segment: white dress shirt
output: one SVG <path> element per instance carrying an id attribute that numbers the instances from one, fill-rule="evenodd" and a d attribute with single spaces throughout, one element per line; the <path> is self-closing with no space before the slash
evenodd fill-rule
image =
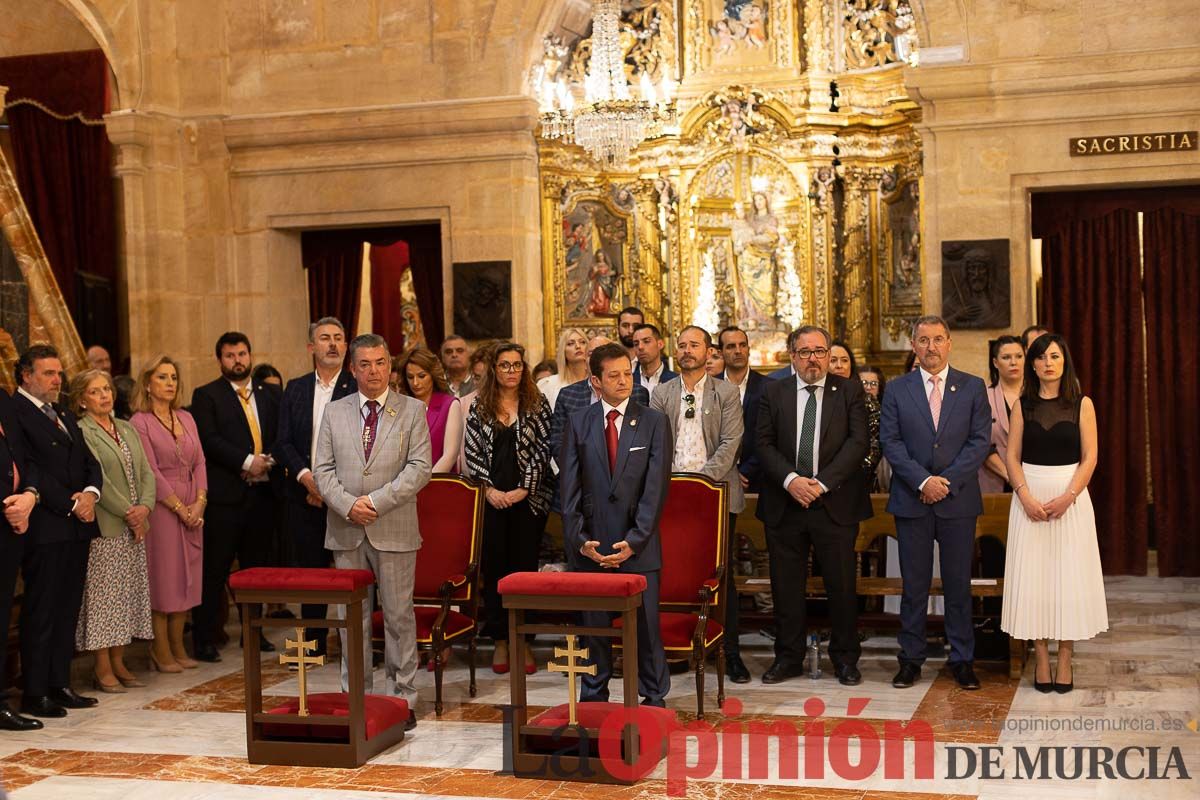
<path id="1" fill-rule="evenodd" d="M 260 439 L 262 434 L 261 418 L 258 412 L 255 398 L 256 394 L 252 388 L 252 380 L 248 380 L 240 386 L 232 381 L 228 381 L 241 401 L 241 392 L 247 387 L 251 387 L 249 406 L 260 431 Z M 243 474 L 249 470 L 255 454 L 251 453 L 243 460 L 242 469 Z M 264 475 L 257 478 L 247 477 L 247 483 L 260 483 L 269 480 L 268 475 Z M 264 456 L 269 443 L 263 440 Z"/>
<path id="2" fill-rule="evenodd" d="M 315 464 L 315 455 L 319 431 L 325 408 L 331 402 L 333 393 L 341 374 L 340 369 L 328 384 L 322 382 L 319 372 L 315 372 L 314 398 L 312 409 L 312 419 L 310 457 L 310 464 Z M 310 469 L 304 468 L 295 476 L 298 482 L 304 475 L 312 473 Z"/>
<path id="3" fill-rule="evenodd" d="M 793 454 L 798 453 L 802 431 L 806 404 L 811 401 L 816 403 L 814 437 L 812 451 L 812 460 L 814 476 L 819 470 L 820 433 L 824 394 L 827 375 L 812 384 L 807 383 L 797 374 L 795 378 L 797 389 L 796 414 L 796 438 Z M 797 473 L 793 471 L 786 476 L 783 483 L 785 490 L 794 478 L 799 477 Z M 810 385 L 818 387 L 816 391 L 810 394 L 805 388 Z M 823 491 L 828 491 L 827 487 L 818 481 Z"/>
<path id="4" fill-rule="evenodd" d="M 746 392 L 747 392 L 751 368 L 747 367 L 746 371 L 741 382 L 734 385 L 739 389 L 740 401 L 744 406 Z M 732 382 L 729 378 L 729 373 L 727 369 L 724 373 L 726 381 Z"/>
<path id="5" fill-rule="evenodd" d="M 647 373 L 644 367 L 640 369 L 639 376 L 640 385 L 646 388 L 648 392 L 653 393 L 653 391 L 659 384 L 665 369 L 665 362 L 660 359 L 658 370 L 653 374 Z"/>
<path id="6" fill-rule="evenodd" d="M 602 406 L 601 423 L 602 431 L 606 430 L 608 422 L 607 419 L 608 415 L 611 410 L 617 410 L 618 414 L 614 421 L 618 437 L 619 439 L 629 400 L 628 398 L 616 406 L 612 406 L 602 399 L 600 399 Z"/>

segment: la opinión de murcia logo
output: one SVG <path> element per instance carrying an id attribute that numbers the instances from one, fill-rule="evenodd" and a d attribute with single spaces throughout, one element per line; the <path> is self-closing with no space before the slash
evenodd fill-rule
<path id="1" fill-rule="evenodd" d="M 698 719 L 665 731 L 658 718 L 641 707 L 617 710 L 604 717 L 594 747 L 583 730 L 568 738 L 569 724 L 558 728 L 550 741 L 563 744 L 546 762 L 544 775 L 522 777 L 586 780 L 595 773 L 588 761 L 596 757 L 608 773 L 621 780 L 637 781 L 649 775 L 666 755 L 668 797 L 686 797 L 689 780 L 711 779 L 800 781 L 824 780 L 827 769 L 842 780 L 857 781 L 875 777 L 881 765 L 886 781 L 932 780 L 936 777 L 933 727 L 926 721 L 884 721 L 881 729 L 861 717 L 871 699 L 850 698 L 844 720 L 825 720 L 826 703 L 814 696 L 804 702 L 805 718 L 801 726 L 786 720 L 741 722 L 728 719 L 717 724 Z M 977 779 L 982 780 L 1191 780 L 1180 747 L 1014 746 L 1015 766 L 1011 774 L 1002 767 L 1007 747 L 947 745 L 945 780 Z M 637 733 L 638 749 L 628 763 L 622 756 L 622 733 L 631 724 Z M 506 734 L 505 771 L 512 772 L 511 755 L 507 751 L 512 722 L 512 706 L 501 706 Z M 744 708 L 738 699 L 728 698 L 722 711 L 727 718 L 740 716 Z M 580 759 L 569 771 L 554 756 Z M 778 758 L 769 758 L 771 739 L 776 739 Z M 906 758 L 906 745 L 912 741 L 911 757 Z"/>

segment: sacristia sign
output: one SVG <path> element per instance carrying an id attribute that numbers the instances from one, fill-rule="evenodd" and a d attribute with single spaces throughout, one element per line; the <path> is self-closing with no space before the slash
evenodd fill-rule
<path id="1" fill-rule="evenodd" d="M 1069 152 L 1072 157 L 1081 156 L 1124 154 L 1158 152 L 1194 151 L 1198 149 L 1198 132 L 1193 130 L 1157 133 L 1125 134 L 1070 138 L 1069 143 Z"/>

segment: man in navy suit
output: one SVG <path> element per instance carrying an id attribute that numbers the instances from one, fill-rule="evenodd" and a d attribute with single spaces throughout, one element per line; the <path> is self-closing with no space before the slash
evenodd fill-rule
<path id="1" fill-rule="evenodd" d="M 919 367 L 890 383 L 882 404 L 879 438 L 884 456 L 892 466 L 893 476 L 887 509 L 896 519 L 903 590 L 901 602 L 900 667 L 892 683 L 897 688 L 909 688 L 919 676 L 926 656 L 927 601 L 931 582 L 933 542 L 938 541 L 945 603 L 945 626 L 951 649 L 948 664 L 960 687 L 977 690 L 980 684 L 973 670 L 974 640 L 971 612 L 970 571 L 977 516 L 983 512 L 977 473 L 989 451 L 991 415 L 982 379 L 948 367 L 951 339 L 948 324 L 938 316 L 922 316 L 916 320 L 910 337 Z"/>
<path id="2" fill-rule="evenodd" d="M 633 375 L 635 384 L 643 387 L 652 395 L 656 387 L 676 377 L 678 373 L 671 371 L 662 357 L 664 342 L 663 336 L 657 327 L 651 324 L 643 323 L 636 328 L 633 335 L 636 364 Z"/>
<path id="3" fill-rule="evenodd" d="M 64 717 L 68 710 L 95 707 L 97 699 L 79 695 L 70 688 L 71 664 L 75 649 L 75 634 L 85 587 L 91 540 L 100 535 L 94 513 L 104 478 L 99 463 L 91 453 L 73 416 L 57 405 L 61 388 L 62 364 L 55 349 L 46 345 L 32 345 L 20 358 L 15 369 L 19 387 L 15 400 L 16 414 L 28 448 L 29 469 L 35 473 L 40 498 L 31 513 L 22 564 L 25 589 L 21 611 L 21 652 L 24 686 L 21 711 L 38 717 Z"/>
<path id="4" fill-rule="evenodd" d="M 332 555 L 325 547 L 326 511 L 312 472 L 315 443 L 325 408 L 330 403 L 357 391 L 357 382 L 343 367 L 347 346 L 344 326 L 335 317 L 325 317 L 309 326 L 308 350 L 315 360 L 315 370 L 289 381 L 282 398 L 278 437 L 272 451 L 284 469 L 286 479 L 285 508 L 286 534 L 292 538 L 297 567 L 322 568 L 331 565 Z M 323 629 L 308 629 L 304 637 L 317 640 L 316 654 L 325 655 L 327 630 Z M 326 605 L 304 604 L 301 610 L 303 618 L 320 618 L 326 615 Z"/>
<path id="5" fill-rule="evenodd" d="M 232 562 L 236 557 L 241 568 L 268 566 L 276 527 L 275 498 L 271 484 L 276 463 L 268 451 L 276 439 L 281 395 L 277 386 L 251 381 L 251 352 L 249 340 L 243 333 L 233 331 L 223 334 L 214 346 L 222 377 L 195 389 L 191 408 L 205 456 L 209 490 L 203 533 L 202 603 L 193 610 L 193 639 L 196 659 L 210 662 L 221 661 L 216 647 L 221 599 Z M 260 649 L 273 652 L 274 646 L 260 634 Z"/>
<path id="6" fill-rule="evenodd" d="M 0 391 L 0 494 L 4 515 L 0 522 L 0 620 L 9 621 L 17 574 L 23 557 L 31 513 L 38 499 L 38 493 L 35 487 L 36 478 L 26 458 L 26 447 L 22 427 L 16 415 L 15 401 L 4 391 Z M 2 694 L 7 687 L 6 671 L 8 635 L 6 631 L 0 638 L 0 730 L 25 731 L 41 729 L 44 725 L 38 720 L 20 715 L 10 709 Z"/>
<path id="7" fill-rule="evenodd" d="M 737 465 L 742 489 L 747 493 L 759 494 L 761 486 L 761 470 L 757 454 L 756 437 L 758 411 L 763 393 L 770 379 L 751 369 L 749 363 L 749 343 L 747 333 L 735 326 L 728 326 L 718 334 L 718 345 L 724 359 L 725 369 L 718 377 L 734 385 L 739 391 L 743 413 L 744 433 Z M 736 588 L 736 572 L 733 568 L 737 555 L 736 514 L 731 514 L 729 543 L 730 549 L 727 559 L 728 599 L 725 618 L 726 642 L 726 674 L 733 683 L 748 683 L 751 676 L 740 655 L 740 647 L 737 633 L 740 627 L 738 595 Z"/>
<path id="8" fill-rule="evenodd" d="M 590 355 L 590 381 L 602 400 L 570 416 L 560 457 L 564 544 L 572 571 L 596 572 L 613 570 L 643 574 L 647 582 L 637 620 L 639 693 L 645 704 L 664 707 L 670 679 L 660 635 L 658 606 L 661 551 L 658 526 L 669 484 L 673 448 L 671 431 L 665 414 L 630 401 L 633 387 L 632 370 L 626 350 L 617 344 L 605 344 Z M 611 642 L 606 638 L 587 637 L 586 644 L 597 674 L 583 677 L 580 701 L 608 701 L 608 682 L 612 673 Z M 581 615 L 584 626 L 608 627 L 612 621 L 610 612 L 586 612 Z"/>

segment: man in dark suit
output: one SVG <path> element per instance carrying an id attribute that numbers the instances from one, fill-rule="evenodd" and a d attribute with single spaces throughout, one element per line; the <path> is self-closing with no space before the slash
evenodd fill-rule
<path id="1" fill-rule="evenodd" d="M 564 542 L 571 570 L 593 572 L 615 570 L 644 574 L 647 582 L 637 620 L 638 689 L 646 704 L 663 707 L 671 683 L 660 636 L 658 606 L 661 553 L 658 526 L 669 484 L 672 455 L 672 436 L 666 416 L 659 412 L 631 401 L 632 371 L 626 350 L 611 342 L 596 349 L 590 357 L 591 382 L 602 400 L 570 416 L 560 457 Z M 596 675 L 583 677 L 580 701 L 608 701 L 608 681 L 612 675 L 611 642 L 606 637 L 585 639 Z M 581 615 L 583 626 L 610 626 L 610 612 L 587 612 Z"/>
<path id="2" fill-rule="evenodd" d="M 983 512 L 977 472 L 989 453 L 991 416 L 984 383 L 981 378 L 955 370 L 947 365 L 952 343 L 947 323 L 938 316 L 923 316 L 914 323 L 911 340 L 919 367 L 890 383 L 881 408 L 880 437 L 882 452 L 894 471 L 887 509 L 896 518 L 902 586 L 899 668 L 892 684 L 898 688 L 911 687 L 920 674 L 926 655 L 927 601 L 931 582 L 933 542 L 938 541 L 945 606 L 944 619 L 951 650 L 948 664 L 960 687 L 977 690 L 980 684 L 973 670 L 974 638 L 971 614 L 970 573 L 977 516 Z"/>
<path id="3" fill-rule="evenodd" d="M 222 594 L 235 556 L 241 568 L 268 565 L 275 526 L 274 494 L 270 483 L 275 462 L 267 448 L 276 441 L 281 394 L 277 386 L 251 382 L 251 344 L 243 332 L 227 332 L 218 339 L 215 350 L 220 365 L 221 377 L 194 390 L 191 409 L 205 454 L 210 500 L 205 512 L 202 593 L 201 605 L 193 609 L 193 637 L 196 659 L 213 662 L 222 660 L 216 646 Z M 260 635 L 260 649 L 274 651 L 274 646 Z"/>
<path id="4" fill-rule="evenodd" d="M 34 485 L 36 478 L 26 458 L 26 444 L 13 399 L 5 391 L 0 391 L 0 499 L 4 512 L 4 520 L 0 522 L 0 620 L 5 627 L 0 630 L 0 694 L 7 686 L 6 674 L 8 634 L 6 627 L 10 618 L 17 574 L 22 562 L 31 513 L 39 495 Z M 39 720 L 22 716 L 12 710 L 0 695 L 0 730 L 23 731 L 40 729 L 44 726 Z"/>
<path id="5" fill-rule="evenodd" d="M 91 453 L 74 418 L 55 405 L 61 389 L 62 363 L 53 347 L 35 344 L 22 354 L 15 369 L 19 388 L 14 400 L 16 415 L 25 439 L 30 471 L 35 477 L 39 499 L 30 516 L 22 564 L 25 587 L 21 611 L 21 652 L 24 686 L 21 712 L 43 717 L 63 717 L 68 709 L 88 708 L 97 704 L 96 698 L 80 696 L 70 688 L 71 661 L 75 651 L 75 634 L 85 587 L 90 541 L 100 534 L 95 519 L 95 508 L 103 481 L 100 465 Z"/>
<path id="6" fill-rule="evenodd" d="M 326 405 L 357 392 L 357 383 L 351 374 L 343 368 L 347 346 L 344 326 L 334 317 L 325 317 L 309 326 L 308 350 L 315 360 L 315 370 L 289 381 L 282 398 L 278 435 L 272 451 L 285 471 L 285 535 L 291 538 L 298 568 L 322 568 L 331 565 L 332 555 L 325 547 L 326 511 L 312 472 L 316 437 Z M 316 639 L 316 655 L 326 654 L 326 629 L 311 628 L 306 631 L 306 639 Z M 326 615 L 326 605 L 304 604 L 300 610 L 303 618 L 320 618 Z"/>
<path id="7" fill-rule="evenodd" d="M 737 466 L 742 490 L 747 493 L 759 494 L 761 490 L 761 470 L 757 454 L 757 418 L 763 392 L 771 380 L 752 369 L 749 364 L 749 343 L 747 334 L 735 325 L 720 331 L 717 342 L 725 363 L 725 370 L 718 377 L 738 388 L 742 408 L 744 432 Z M 738 632 L 740 626 L 739 611 L 739 598 L 736 587 L 736 571 L 733 567 L 737 553 L 736 514 L 731 514 L 727 576 L 727 598 L 725 619 L 726 637 L 726 675 L 735 683 L 748 683 L 751 676 L 740 656 Z"/>
<path id="8" fill-rule="evenodd" d="M 822 569 L 831 618 L 830 658 L 840 684 L 856 685 L 862 681 L 857 665 L 861 650 L 856 628 L 857 609 L 854 544 L 858 523 L 873 514 L 869 496 L 858 475 L 870 442 L 864 390 L 858 377 L 846 379 L 828 373 L 831 339 L 827 330 L 806 325 L 797 330 L 791 355 L 796 379 L 774 381 L 766 388 L 757 422 L 757 448 L 764 478 L 756 515 L 764 522 L 770 558 L 770 576 L 778 629 L 774 661 L 763 676 L 763 683 L 777 683 L 803 673 L 806 633 L 806 581 L 810 544 Z"/>
<path id="9" fill-rule="evenodd" d="M 656 387 L 676 377 L 678 373 L 671 371 L 662 355 L 664 340 L 662 334 L 656 326 L 644 322 L 636 328 L 633 335 L 636 364 L 633 375 L 635 384 L 643 387 L 652 395 Z"/>

